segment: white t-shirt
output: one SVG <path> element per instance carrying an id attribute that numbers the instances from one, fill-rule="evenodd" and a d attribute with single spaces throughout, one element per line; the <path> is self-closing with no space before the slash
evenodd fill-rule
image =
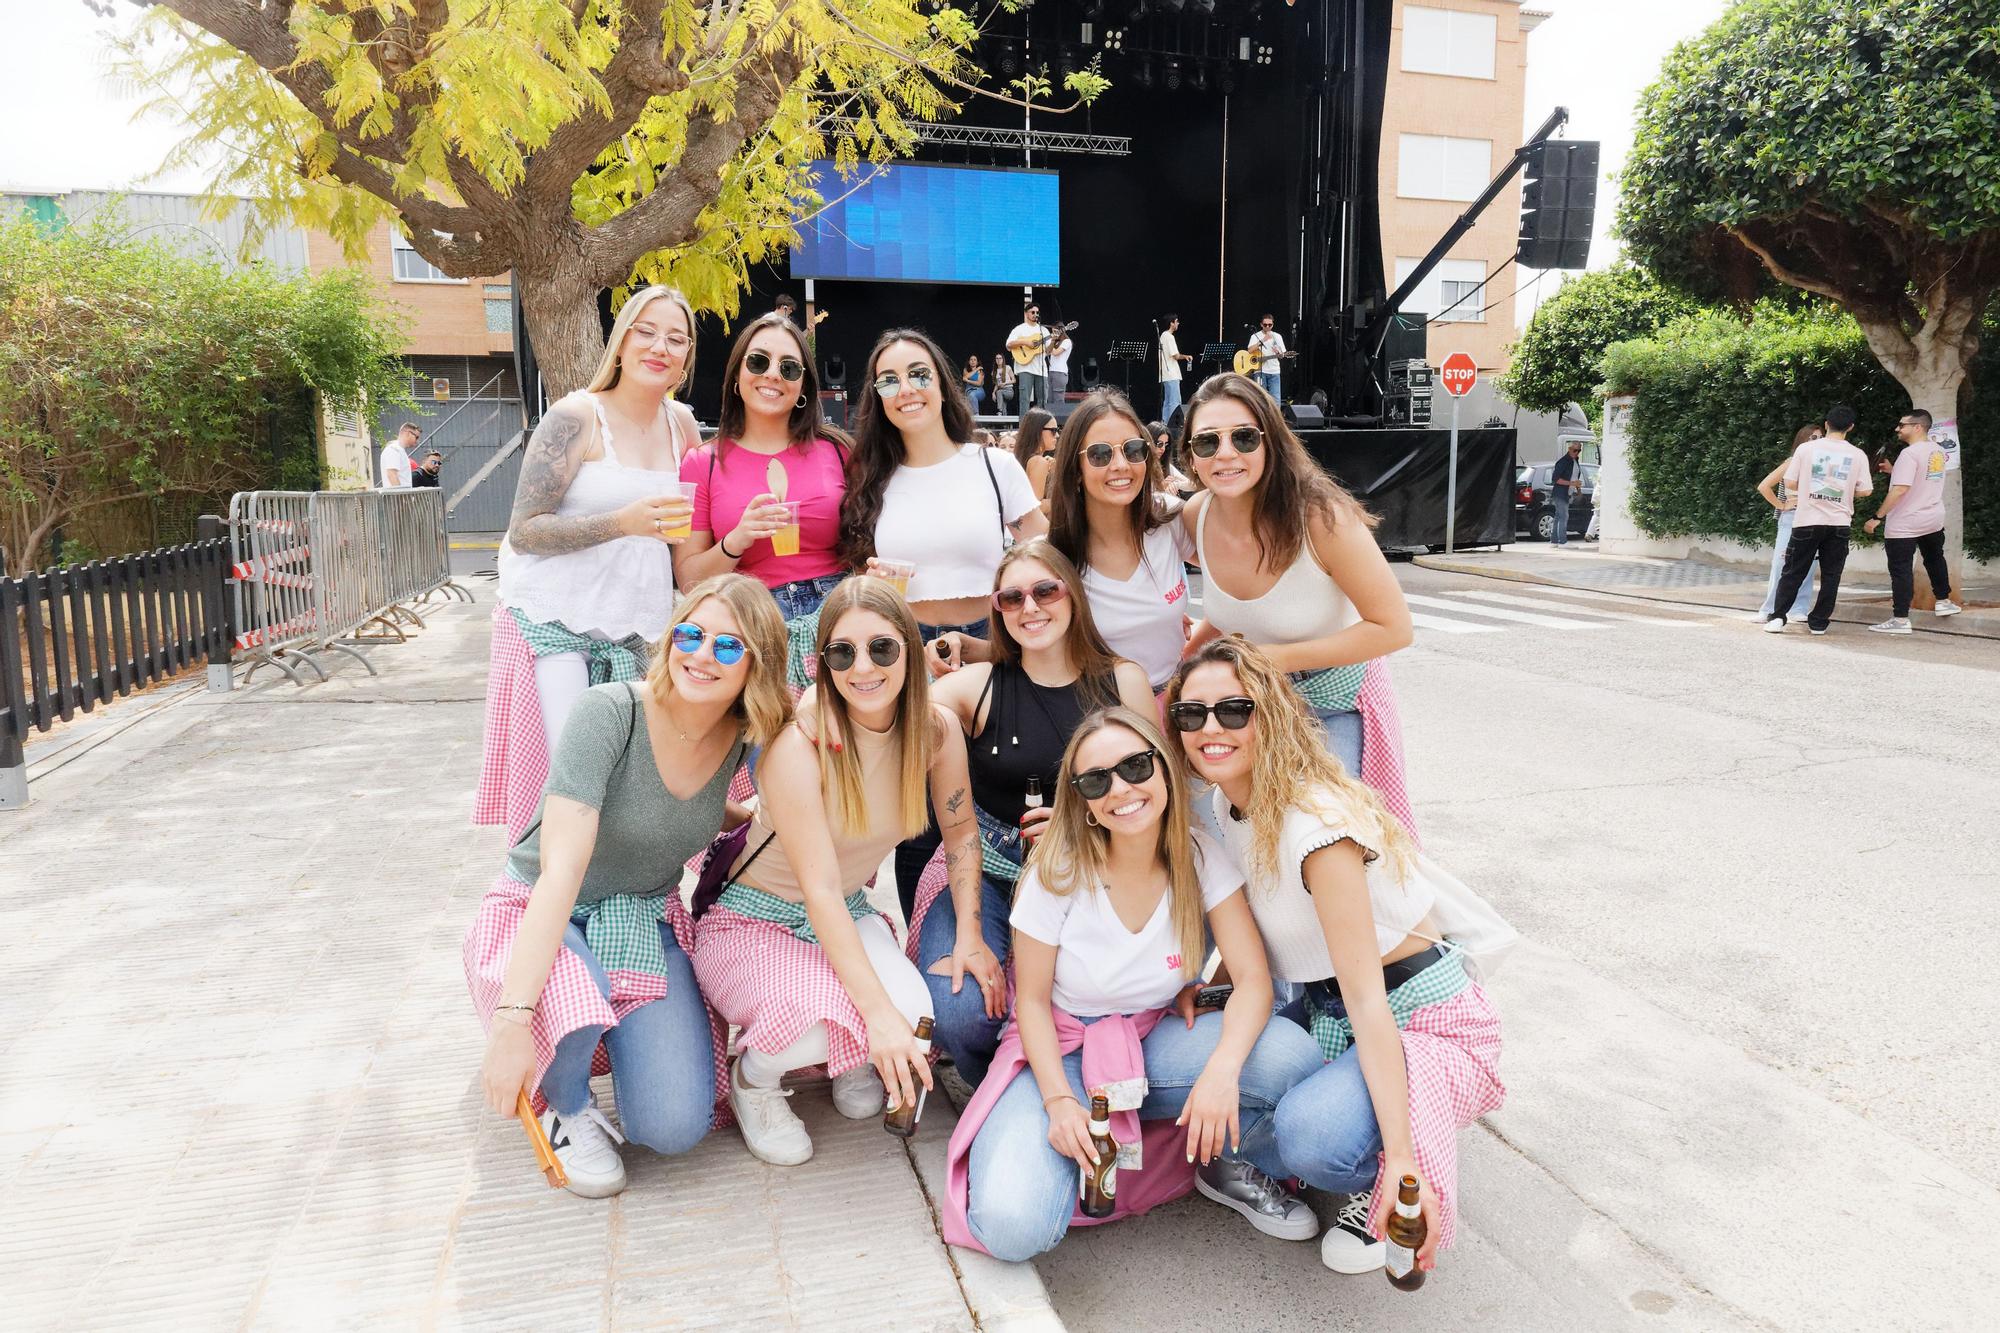
<path id="1" fill-rule="evenodd" d="M 410 477 L 411 467 L 408 453 L 399 443 L 393 441 L 383 446 L 380 458 L 380 483 L 383 488 L 409 488 L 412 484 Z M 400 480 L 391 480 L 392 470 L 399 475 Z"/>
<path id="2" fill-rule="evenodd" d="M 1151 918 L 1138 933 L 1131 932 L 1119 918 L 1106 893 L 1095 888 L 1058 896 L 1045 889 L 1033 865 L 1021 877 L 1010 922 L 1017 931 L 1058 949 L 1052 999 L 1056 1006 L 1078 1018 L 1137 1013 L 1170 1005 L 1186 981 L 1180 941 L 1172 924 L 1171 894 L 1164 891 Z M 1204 831 L 1192 831 L 1204 912 L 1210 911 L 1242 887 L 1243 875 Z"/>
<path id="3" fill-rule="evenodd" d="M 1179 381 L 1182 377 L 1177 341 L 1171 331 L 1161 333 L 1159 347 L 1160 356 L 1159 377 L 1161 382 Z"/>
<path id="4" fill-rule="evenodd" d="M 1073 339 L 1065 337 L 1059 349 L 1051 350 L 1047 359 L 1049 374 L 1067 374 L 1071 355 L 1074 348 Z"/>
<path id="5" fill-rule="evenodd" d="M 1082 572 L 1083 586 L 1097 628 L 1114 652 L 1142 666 L 1156 691 L 1164 686 L 1176 670 L 1186 639 L 1182 617 L 1191 614 L 1185 564 L 1192 547 L 1182 524 L 1174 519 L 1148 532 L 1142 542 L 1142 557 L 1129 579 L 1118 581 L 1087 565 Z"/>
<path id="6" fill-rule="evenodd" d="M 1024 322 L 1015 327 L 1008 339 L 1010 354 L 1018 349 L 1018 344 L 1023 340 L 1041 340 L 1047 333 L 1046 326 Z M 1035 356 L 1025 365 L 1016 365 L 1017 374 L 1043 374 L 1043 363 L 1039 356 Z"/>
<path id="7" fill-rule="evenodd" d="M 1267 334 L 1260 329 L 1250 340 L 1250 348 L 1261 355 L 1259 369 L 1261 374 L 1275 374 L 1281 372 L 1280 356 L 1286 349 L 1283 337 L 1274 331 Z"/>
<path id="8" fill-rule="evenodd" d="M 967 444 L 949 461 L 926 467 L 899 466 L 887 484 L 874 532 L 877 557 L 915 562 L 917 568 L 906 593 L 911 602 L 988 595 L 1003 552 L 1002 517 L 1011 524 L 1039 506 L 1032 487 L 1013 453 Z"/>

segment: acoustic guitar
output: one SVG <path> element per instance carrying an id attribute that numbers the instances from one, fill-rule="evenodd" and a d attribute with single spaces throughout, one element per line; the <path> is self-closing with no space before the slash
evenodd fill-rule
<path id="1" fill-rule="evenodd" d="M 1008 349 L 1017 368 L 1029 368 L 1043 353 L 1043 344 L 1048 344 L 1051 351 L 1060 346 L 1066 335 L 1079 327 L 1079 321 L 1070 321 L 1064 324 L 1045 326 L 1043 336 L 1034 343 Z"/>
<path id="2" fill-rule="evenodd" d="M 1240 375 L 1249 376 L 1256 373 L 1266 355 L 1248 348 L 1235 352 L 1232 365 L 1234 372 Z M 1276 354 L 1280 360 L 1292 360 L 1299 354 L 1294 351 L 1289 350 Z"/>

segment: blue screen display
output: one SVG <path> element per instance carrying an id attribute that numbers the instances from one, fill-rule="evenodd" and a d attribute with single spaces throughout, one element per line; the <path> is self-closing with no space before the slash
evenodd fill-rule
<path id="1" fill-rule="evenodd" d="M 826 202 L 820 213 L 800 224 L 801 239 L 790 255 L 791 278 L 1020 285 L 1059 285 L 1059 176 L 1054 172 L 898 163 L 863 167 L 844 180 L 828 162 L 814 164 L 815 189 Z"/>

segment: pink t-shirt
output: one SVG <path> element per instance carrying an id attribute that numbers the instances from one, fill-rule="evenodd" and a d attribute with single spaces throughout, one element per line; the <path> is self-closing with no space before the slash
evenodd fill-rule
<path id="1" fill-rule="evenodd" d="M 1829 526 L 1846 527 L 1852 524 L 1856 496 L 1872 494 L 1873 486 L 1868 458 L 1859 448 L 1843 440 L 1830 438 L 1808 441 L 1798 447 L 1784 477 L 1789 492 L 1797 497 L 1794 526 Z"/>
<path id="2" fill-rule="evenodd" d="M 681 463 L 680 480 L 700 487 L 693 503 L 692 528 L 721 541 L 736 527 L 752 499 L 777 489 L 770 484 L 769 470 L 774 461 L 782 466 L 787 481 L 781 498 L 800 502 L 801 547 L 797 555 L 776 556 L 768 540 L 756 540 L 737 562 L 736 569 L 773 587 L 844 571 L 835 551 L 844 485 L 844 461 L 840 449 L 830 441 L 815 438 L 808 446 L 787 448 L 776 456 L 755 453 L 731 443 L 716 456 L 719 440 L 691 451 Z"/>
<path id="3" fill-rule="evenodd" d="M 1947 456 L 1943 447 L 1927 439 L 1907 446 L 1896 458 L 1890 478 L 1890 486 L 1905 486 L 1909 489 L 1884 521 L 1883 536 L 1897 538 L 1914 538 L 1942 530 L 1945 524 L 1945 479 Z"/>

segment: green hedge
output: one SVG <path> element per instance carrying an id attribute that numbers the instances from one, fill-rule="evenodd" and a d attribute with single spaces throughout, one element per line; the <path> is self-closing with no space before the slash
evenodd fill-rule
<path id="1" fill-rule="evenodd" d="M 1716 537 L 1766 545 L 1773 533 L 1769 508 L 1755 492 L 1756 483 L 1789 453 L 1791 437 L 1801 425 L 1819 420 L 1831 403 L 1850 402 L 1860 417 L 1852 439 L 1866 451 L 1897 447 L 1894 424 L 1910 403 L 1902 388 L 1875 361 L 1852 318 L 1823 309 L 1800 312 L 1763 304 L 1748 323 L 1725 314 L 1707 314 L 1676 321 L 1651 338 L 1612 345 L 1603 359 L 1604 392 L 1638 395 L 1631 425 L 1632 513 L 1641 529 L 1657 537 Z M 1962 402 L 1967 552 L 1977 559 L 2000 557 L 2000 353 L 1982 357 Z M 2000 348 L 2000 329 L 1989 322 L 1986 346 Z"/>

